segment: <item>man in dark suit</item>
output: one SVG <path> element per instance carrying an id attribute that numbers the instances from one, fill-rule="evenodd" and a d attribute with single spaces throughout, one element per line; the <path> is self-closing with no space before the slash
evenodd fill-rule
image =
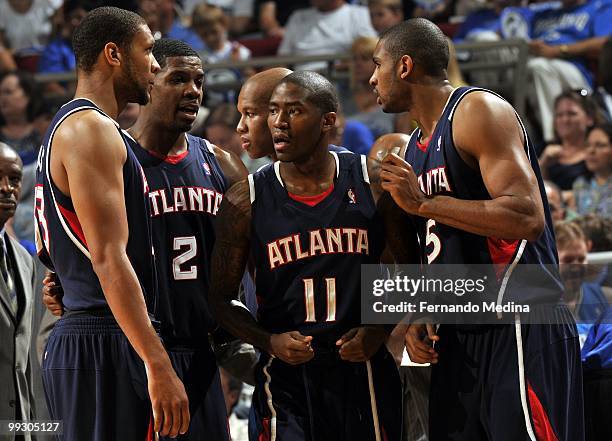
<path id="1" fill-rule="evenodd" d="M 33 322 L 32 324 L 35 273 L 33 261 L 27 251 L 5 232 L 5 224 L 14 214 L 19 198 L 22 174 L 22 162 L 17 153 L 6 144 L 0 143 L 0 324 L 0 396 L 0 420 L 16 420 L 29 421 L 34 418 L 34 412 L 32 386 L 32 366 L 30 360 L 30 345 Z M 16 439 L 31 440 L 30 434 Z M 7 440 L 15 439 L 9 436 Z"/>

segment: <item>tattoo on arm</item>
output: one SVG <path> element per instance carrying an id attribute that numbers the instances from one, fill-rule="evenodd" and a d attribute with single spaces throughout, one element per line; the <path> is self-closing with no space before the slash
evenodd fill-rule
<path id="1" fill-rule="evenodd" d="M 244 306 L 235 302 L 238 298 L 239 287 L 245 270 L 250 248 L 251 207 L 248 182 L 244 180 L 231 187 L 225 195 L 216 220 L 216 240 L 212 257 L 211 272 L 212 276 L 210 294 L 210 302 L 213 313 L 220 325 L 235 336 L 246 342 L 268 351 L 270 334 L 263 329 Z"/>

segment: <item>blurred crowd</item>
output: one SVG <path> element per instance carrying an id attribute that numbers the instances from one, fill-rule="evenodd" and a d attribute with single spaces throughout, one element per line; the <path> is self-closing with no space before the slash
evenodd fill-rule
<path id="1" fill-rule="evenodd" d="M 585 263 L 589 252 L 612 251 L 612 0 L 570 0 L 528 3 L 515 0 L 369 0 L 355 1 L 333 0 L 106 0 L 4 0 L 0 2 L 0 140 L 17 150 L 24 164 L 21 200 L 16 214 L 6 228 L 34 254 L 33 206 L 35 165 L 41 138 L 58 108 L 70 99 L 75 87 L 69 76 L 52 76 L 75 71 L 75 60 L 71 45 L 72 34 L 88 10 L 105 4 L 134 10 L 144 17 L 156 38 L 169 37 L 185 41 L 198 51 L 207 65 L 223 64 L 206 71 L 206 97 L 193 132 L 239 155 L 252 172 L 261 166 L 266 160 L 250 160 L 242 150 L 236 127 L 240 118 L 236 105 L 237 92 L 243 81 L 258 70 L 241 61 L 263 56 L 315 56 L 341 54 L 342 59 L 334 63 L 335 80 L 341 101 L 342 113 L 337 122 L 335 143 L 366 155 L 376 139 L 385 134 L 395 132 L 411 133 L 415 126 L 409 114 L 394 115 L 383 113 L 368 82 L 374 68 L 372 55 L 380 33 L 409 17 L 425 17 L 437 22 L 457 49 L 449 65 L 449 80 L 456 87 L 468 84 L 493 89 L 512 102 L 514 97 L 503 84 L 512 81 L 513 69 L 461 73 L 461 64 L 471 61 L 516 61 L 517 52 L 504 48 L 483 52 L 462 48 L 462 44 L 520 39 L 526 41 L 529 51 L 525 88 L 528 106 L 522 118 L 538 152 L 551 213 L 556 226 L 561 264 Z M 235 434 L 245 429 L 246 417 L 243 401 L 248 402 L 248 389 L 242 390 L 242 383 L 225 373 L 223 384 Z M 308 60 L 291 62 L 292 68 L 330 71 L 328 62 Z M 134 123 L 140 108 L 132 104 L 118 119 L 124 129 Z M 601 303 L 610 299 L 608 271 L 598 274 Z"/>

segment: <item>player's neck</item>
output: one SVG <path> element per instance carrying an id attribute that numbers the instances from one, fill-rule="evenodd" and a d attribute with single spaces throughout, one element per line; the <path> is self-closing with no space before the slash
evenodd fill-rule
<path id="1" fill-rule="evenodd" d="M 185 132 L 179 132 L 168 130 L 167 128 L 159 127 L 148 119 L 141 107 L 141 114 L 134 125 L 129 131 L 143 149 L 153 152 L 161 156 L 176 155 L 180 154 L 187 150 L 187 141 Z"/>
<path id="2" fill-rule="evenodd" d="M 127 106 L 127 101 L 119 98 L 116 94 L 113 85 L 111 77 L 105 77 L 96 73 L 85 76 L 79 76 L 77 87 L 75 93 L 75 99 L 82 98 L 90 100 L 105 113 L 116 121 L 118 114 Z"/>
<path id="3" fill-rule="evenodd" d="M 301 195 L 314 195 L 319 194 L 327 189 L 333 184 L 335 175 L 336 165 L 333 156 L 329 152 L 326 145 L 326 149 L 318 149 L 309 157 L 305 161 L 281 163 L 281 175 L 288 192 Z"/>
<path id="4" fill-rule="evenodd" d="M 429 138 L 435 129 L 436 125 L 442 114 L 450 96 L 454 89 L 447 80 L 443 83 L 434 85 L 424 85 L 413 93 L 413 105 L 411 109 L 411 115 L 417 122 L 424 138 Z"/>

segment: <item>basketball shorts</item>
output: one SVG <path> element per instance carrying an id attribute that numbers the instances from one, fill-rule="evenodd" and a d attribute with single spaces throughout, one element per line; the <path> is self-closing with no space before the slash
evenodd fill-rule
<path id="1" fill-rule="evenodd" d="M 143 363 L 132 347 L 112 316 L 97 316 L 80 314 L 76 316 L 66 316 L 58 321 L 50 335 L 43 355 L 42 372 L 45 393 L 51 419 L 63 421 L 63 434 L 57 438 L 64 441 L 144 441 L 153 439 L 151 405 L 148 398 L 146 373 Z"/>
<path id="2" fill-rule="evenodd" d="M 190 425 L 187 433 L 176 438 L 160 437 L 160 440 L 169 441 L 174 439 L 184 441 L 214 440 L 219 441 L 229 441 L 228 423 L 224 398 L 221 386 L 219 371 L 212 350 L 208 347 L 199 349 L 189 348 L 173 347 L 167 349 L 172 363 L 178 376 L 183 382 L 189 399 L 190 417 Z"/>
<path id="3" fill-rule="evenodd" d="M 504 325 L 466 327 L 451 325 L 441 325 L 438 332 L 440 339 L 436 346 L 440 360 L 432 369 L 429 413 L 430 441 L 580 441 L 584 440 L 584 425 L 581 360 L 576 325 L 567 307 L 559 306 L 553 311 L 532 311 L 531 314 L 541 314 L 538 320 L 532 322 L 546 324 L 521 324 L 519 316 L 514 324 Z"/>
<path id="4" fill-rule="evenodd" d="M 394 360 L 383 346 L 370 361 L 372 377 L 370 382 L 366 362 L 354 363 L 341 361 L 335 348 L 327 351 L 315 348 L 315 358 L 305 364 L 292 366 L 263 352 L 255 372 L 256 385 L 253 398 L 249 431 L 250 441 L 375 441 L 375 425 L 379 428 L 380 440 L 400 441 L 402 420 L 401 383 Z"/>

